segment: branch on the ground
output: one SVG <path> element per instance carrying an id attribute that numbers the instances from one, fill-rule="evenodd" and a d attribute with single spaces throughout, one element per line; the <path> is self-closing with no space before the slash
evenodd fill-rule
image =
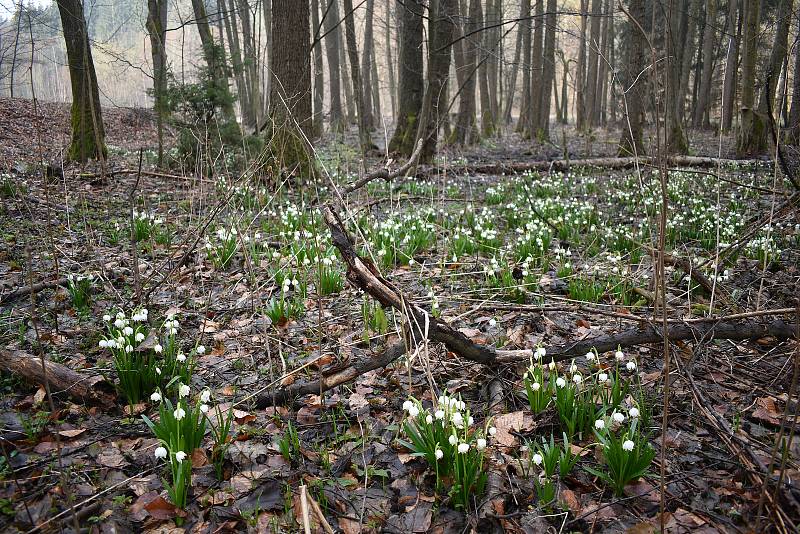
<path id="1" fill-rule="evenodd" d="M 0 304 L 4 304 L 12 300 L 29 295 L 32 292 L 37 293 L 45 289 L 48 289 L 66 285 L 68 280 L 65 276 L 54 281 L 42 282 L 29 286 L 22 287 L 0 296 Z"/>
<path id="2" fill-rule="evenodd" d="M 54 394 L 63 393 L 76 401 L 109 406 L 114 404 L 116 397 L 113 386 L 100 375 L 85 375 L 58 363 L 46 360 L 44 362 L 46 374 L 42 367 L 42 359 L 18 350 L 0 350 L 0 369 L 13 373 L 30 382 L 43 385 L 47 380 Z"/>
<path id="3" fill-rule="evenodd" d="M 416 146 L 411 156 L 407 162 L 400 167 L 392 171 L 387 167 L 374 171 L 360 178 L 342 190 L 342 194 L 348 194 L 377 179 L 381 179 L 388 182 L 406 173 L 411 167 L 415 165 L 419 158 L 423 147 L 423 139 L 420 138 L 417 142 Z"/>

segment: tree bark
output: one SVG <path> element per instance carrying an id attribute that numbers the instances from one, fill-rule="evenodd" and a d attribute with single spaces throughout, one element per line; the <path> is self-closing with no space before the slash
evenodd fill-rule
<path id="1" fill-rule="evenodd" d="M 542 73 L 543 65 L 543 44 L 544 14 L 543 0 L 535 0 L 534 7 L 533 40 L 532 46 L 531 69 L 531 79 L 530 100 L 528 118 L 528 124 L 526 130 L 527 135 L 531 138 L 535 138 L 541 121 L 541 97 L 543 89 Z"/>
<path id="2" fill-rule="evenodd" d="M 229 0 L 227 6 L 222 2 L 217 2 L 218 9 L 222 6 L 228 13 L 224 18 L 234 76 L 237 91 L 237 95 L 243 125 L 245 129 L 252 128 L 254 123 L 250 112 L 251 111 L 249 89 L 246 83 L 237 21 L 237 10 L 234 0 Z"/>
<path id="3" fill-rule="evenodd" d="M 644 0 L 629 0 L 628 13 L 631 18 L 625 26 L 623 42 L 627 52 L 627 60 L 624 64 L 620 74 L 623 84 L 623 92 L 627 94 L 623 98 L 623 110 L 625 119 L 622 125 L 622 132 L 618 152 L 620 156 L 643 155 L 645 152 L 642 140 L 642 127 L 644 91 L 646 77 L 641 77 L 637 80 L 645 65 L 646 36 L 641 32 L 644 27 L 645 9 Z"/>
<path id="4" fill-rule="evenodd" d="M 714 29 L 716 24 L 717 6 L 717 0 L 708 0 L 706 7 L 706 14 L 705 29 L 703 34 L 702 57 L 703 61 L 700 85 L 698 93 L 698 98 L 694 109 L 693 126 L 697 128 L 711 128 L 709 114 L 707 109 L 710 103 L 711 83 L 713 74 L 714 54 L 714 44 L 715 38 Z M 734 5 L 736 0 L 728 0 Z"/>
<path id="5" fill-rule="evenodd" d="M 167 81 L 167 59 L 165 43 L 166 39 L 166 30 L 168 10 L 168 0 L 148 0 L 148 11 L 146 25 L 149 37 L 153 67 L 153 86 L 154 108 L 157 124 L 158 154 L 158 166 L 163 168 L 164 143 L 163 139 L 164 121 L 167 111 L 166 99 Z"/>
<path id="6" fill-rule="evenodd" d="M 668 22 L 667 41 L 667 67 L 666 112 L 667 132 L 666 149 L 668 153 L 681 154 L 688 152 L 688 145 L 682 125 L 683 106 L 681 84 L 683 52 L 691 53 L 691 50 L 684 50 L 684 37 L 681 32 L 682 22 L 686 13 L 685 7 L 687 0 L 670 0 L 667 18 Z"/>
<path id="7" fill-rule="evenodd" d="M 370 137 L 369 114 L 365 100 L 366 89 L 362 82 L 362 74 L 359 63 L 359 55 L 356 41 L 355 26 L 352 0 L 344 0 L 343 5 L 345 12 L 345 33 L 347 50 L 349 61 L 352 82 L 358 120 L 358 126 L 359 140 L 361 149 L 364 154 L 374 147 Z"/>
<path id="8" fill-rule="evenodd" d="M 455 142 L 461 145 L 472 144 L 479 138 L 476 117 L 476 88 L 477 74 L 476 69 L 477 53 L 480 41 L 475 33 L 462 40 L 464 51 L 464 80 L 460 89 L 459 98 L 459 112 L 456 120 L 455 135 Z M 479 28 L 478 13 L 480 9 L 480 0 L 470 0 L 468 12 L 464 14 L 464 34 L 470 34 Z"/>
<path id="9" fill-rule="evenodd" d="M 327 13 L 324 19 L 323 24 L 326 36 L 325 37 L 326 53 L 328 65 L 330 102 L 330 128 L 336 133 L 341 133 L 344 128 L 344 116 L 341 98 L 340 55 L 340 41 L 339 16 L 337 4 L 337 0 L 327 0 Z"/>
<path id="10" fill-rule="evenodd" d="M 757 152 L 757 142 L 760 137 L 757 129 L 762 123 L 756 119 L 755 98 L 756 67 L 761 0 L 746 0 L 745 5 L 743 33 L 742 76 L 741 84 L 740 133 L 737 142 L 737 155 L 742 156 L 751 155 Z"/>
<path id="11" fill-rule="evenodd" d="M 430 36 L 428 68 L 428 80 L 421 113 L 417 136 L 418 139 L 423 139 L 423 146 L 420 158 L 421 163 L 428 163 L 432 160 L 437 148 L 438 134 L 440 123 L 449 103 L 444 90 L 450 71 L 451 51 L 455 25 L 454 21 L 458 11 L 457 0 L 431 0 L 429 10 L 429 23 L 428 32 Z"/>
<path id="12" fill-rule="evenodd" d="M 482 135 L 486 137 L 492 136 L 495 132 L 495 120 L 492 114 L 492 110 L 489 86 L 488 66 L 488 62 L 491 46 L 489 32 L 484 31 L 479 34 L 483 36 L 479 57 L 478 68 L 480 100 L 481 126 Z M 488 24 L 488 16 L 484 17 L 482 10 L 478 15 L 482 25 Z"/>
<path id="13" fill-rule="evenodd" d="M 388 72 L 389 91 L 391 110 L 391 115 L 396 118 L 397 106 L 397 88 L 395 80 L 395 72 L 392 52 L 391 25 L 390 20 L 393 13 L 391 6 L 392 4 L 391 0 L 386 0 L 385 7 L 385 19 L 384 29 L 386 64 L 386 68 Z"/>
<path id="14" fill-rule="evenodd" d="M 373 82 L 377 88 L 377 79 L 372 80 L 372 68 L 374 64 L 373 52 L 374 48 L 373 38 L 374 4 L 374 0 L 366 0 L 366 15 L 364 23 L 364 47 L 361 62 L 361 74 L 363 78 L 363 93 L 365 120 L 364 120 L 369 132 L 375 128 L 375 109 L 376 105 L 374 101 Z"/>
<path id="15" fill-rule="evenodd" d="M 722 128 L 726 133 L 731 129 L 733 118 L 737 83 L 740 40 L 743 16 L 741 10 L 736 9 L 742 0 L 728 0 L 728 11 L 725 34 L 729 36 L 725 41 L 726 55 L 725 77 L 723 82 L 722 123 Z"/>
<path id="16" fill-rule="evenodd" d="M 224 97 L 220 99 L 223 103 L 222 108 L 223 119 L 227 122 L 235 123 L 236 119 L 229 87 L 228 76 L 224 67 L 224 52 L 214 41 L 205 7 L 203 0 L 192 0 L 193 13 L 200 38 L 205 62 L 214 87 Z"/>
<path id="17" fill-rule="evenodd" d="M 532 26 L 530 17 L 531 13 L 531 0 L 522 0 L 520 11 L 520 30 L 522 41 L 522 89 L 520 101 L 520 108 L 517 126 L 515 130 L 519 133 L 524 133 L 528 124 L 528 117 L 531 101 L 531 79 L 532 43 L 531 38 Z"/>
<path id="18" fill-rule="evenodd" d="M 69 160 L 83 163 L 92 157 L 104 160 L 106 156 L 105 135 L 96 76 L 82 4 L 81 0 L 57 0 L 66 47 L 72 92 L 71 125 L 72 134 L 68 156 Z"/>
<path id="19" fill-rule="evenodd" d="M 307 140 L 312 136 L 312 128 L 310 24 L 309 2 L 292 0 L 273 0 L 272 32 L 275 37 L 271 57 L 271 69 L 274 80 L 271 86 L 270 106 L 271 136 L 269 143 L 272 155 L 280 169 L 298 173 L 304 177 L 315 176 L 315 166 Z"/>
<path id="20" fill-rule="evenodd" d="M 506 90 L 505 106 L 503 112 L 503 123 L 508 125 L 511 121 L 511 117 L 514 99 L 522 52 L 522 45 L 523 39 L 522 28 L 523 21 L 520 21 L 517 32 L 513 61 L 511 65 L 511 71 L 509 74 Z M 526 16 L 525 9 L 525 1 L 529 4 L 530 0 L 523 0 L 520 5 L 520 19 Z"/>
<path id="21" fill-rule="evenodd" d="M 586 87 L 586 117 L 589 127 L 597 126 L 595 110 L 598 99 L 597 91 L 598 83 L 600 34 L 600 29 L 602 10 L 602 0 L 592 0 L 591 7 L 590 36 L 590 40 L 588 44 L 588 63 Z"/>
<path id="22" fill-rule="evenodd" d="M 423 32 L 423 18 L 424 4 L 419 0 L 398 0 L 396 5 L 401 15 L 400 37 L 401 41 L 399 63 L 399 93 L 398 112 L 395 131 L 390 143 L 390 151 L 408 156 L 413 152 L 418 120 L 421 109 L 424 89 L 422 44 Z"/>
<path id="23" fill-rule="evenodd" d="M 540 120 L 538 128 L 537 137 L 543 140 L 549 140 L 550 136 L 549 126 L 550 120 L 551 99 L 553 84 L 555 76 L 555 32 L 557 24 L 557 0 L 547 0 L 547 9 L 544 48 L 542 82 L 542 91 L 540 109 Z"/>
<path id="24" fill-rule="evenodd" d="M 322 42 L 318 41 L 313 44 L 313 55 L 314 75 L 313 82 L 314 86 L 313 93 L 313 101 L 312 134 L 314 138 L 319 138 L 323 131 L 324 74 L 322 46 Z M 311 0 L 311 33 L 312 37 L 322 35 L 319 11 L 319 0 Z"/>
<path id="25" fill-rule="evenodd" d="M 795 46 L 794 59 L 791 106 L 789 114 L 789 128 L 787 142 L 793 145 L 800 144 L 800 46 Z M 800 12 L 798 15 L 798 21 L 800 24 Z"/>
<path id="26" fill-rule="evenodd" d="M 585 130 L 587 126 L 586 121 L 586 43 L 588 0 L 581 0 L 581 17 L 579 48 L 576 73 L 576 125 L 579 130 Z"/>

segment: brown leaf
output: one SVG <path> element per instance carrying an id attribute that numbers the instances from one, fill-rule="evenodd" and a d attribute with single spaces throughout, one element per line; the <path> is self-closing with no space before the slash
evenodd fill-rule
<path id="1" fill-rule="evenodd" d="M 76 429 L 66 430 L 59 431 L 59 435 L 66 438 L 74 438 L 84 433 L 86 431 L 85 427 L 80 429 Z"/>
<path id="2" fill-rule="evenodd" d="M 524 411 L 517 411 L 498 416 L 494 420 L 494 425 L 498 431 L 495 437 L 497 444 L 507 447 L 512 447 L 516 445 L 517 439 L 510 431 L 520 432 L 524 425 Z"/>
<path id="3" fill-rule="evenodd" d="M 144 505 L 144 509 L 155 519 L 162 520 L 170 519 L 176 517 L 176 507 L 160 496 L 157 496 L 156 498 Z"/>
<path id="4" fill-rule="evenodd" d="M 191 457 L 192 468 L 196 468 L 208 465 L 209 461 L 205 451 L 201 448 L 197 448 L 192 452 Z"/>
<path id="5" fill-rule="evenodd" d="M 780 424 L 781 419 L 781 415 L 773 398 L 769 397 L 761 397 L 756 400 L 757 408 L 753 411 L 752 416 L 753 418 L 776 426 Z"/>
<path id="6" fill-rule="evenodd" d="M 561 493 L 561 501 L 576 515 L 580 515 L 582 507 L 578 498 L 576 494 L 573 490 L 568 489 L 564 489 Z"/>

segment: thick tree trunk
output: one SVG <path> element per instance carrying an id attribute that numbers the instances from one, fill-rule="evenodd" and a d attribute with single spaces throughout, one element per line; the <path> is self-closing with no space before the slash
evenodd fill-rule
<path id="1" fill-rule="evenodd" d="M 739 49 L 743 15 L 742 11 L 737 9 L 739 4 L 743 0 L 728 0 L 728 12 L 725 33 L 728 37 L 722 42 L 726 49 L 726 57 L 725 76 L 723 84 L 723 99 L 721 111 L 722 117 L 722 128 L 726 132 L 731 129 L 733 119 L 738 73 Z"/>
<path id="2" fill-rule="evenodd" d="M 272 156 L 280 169 L 293 173 L 297 172 L 302 176 L 314 176 L 315 167 L 307 140 L 312 136 L 312 100 L 309 2 L 292 0 L 273 0 L 272 32 L 275 37 L 271 57 L 271 70 L 274 77 L 270 99 L 271 138 L 269 143 Z"/>
<path id="3" fill-rule="evenodd" d="M 500 118 L 499 107 L 499 92 L 498 90 L 500 77 L 499 74 L 500 63 L 498 59 L 501 53 L 501 28 L 497 26 L 502 20 L 502 0 L 487 0 L 486 16 L 487 26 L 493 26 L 486 31 L 488 42 L 487 49 L 489 52 L 487 63 L 487 71 L 489 94 L 489 99 L 492 115 L 496 127 Z"/>
<path id="4" fill-rule="evenodd" d="M 164 145 L 163 138 L 164 121 L 167 111 L 166 99 L 167 81 L 167 60 L 165 43 L 168 8 L 168 0 L 148 0 L 148 12 L 146 24 L 150 42 L 153 67 L 153 83 L 154 111 L 156 116 L 157 126 L 158 152 L 158 166 L 163 167 L 163 149 Z"/>
<path id="5" fill-rule="evenodd" d="M 214 41 L 205 7 L 203 0 L 192 0 L 193 13 L 200 38 L 205 62 L 209 72 L 209 77 L 218 92 L 224 96 L 220 99 L 223 103 L 222 112 L 224 121 L 234 123 L 236 119 L 229 87 L 228 76 L 224 67 L 224 51 Z"/>
<path id="6" fill-rule="evenodd" d="M 709 113 L 706 111 L 710 103 L 711 83 L 713 74 L 714 54 L 714 44 L 715 38 L 714 29 L 716 24 L 717 6 L 717 0 L 708 0 L 706 8 L 706 17 L 702 51 L 703 63 L 700 85 L 697 99 L 694 111 L 693 126 L 697 128 L 710 128 Z M 735 0 L 728 0 L 732 3 L 735 4 Z"/>
<path id="7" fill-rule="evenodd" d="M 581 18 L 579 48 L 576 73 L 576 125 L 579 130 L 585 130 L 587 126 L 586 121 L 586 44 L 588 0 L 581 0 Z"/>
<path id="8" fill-rule="evenodd" d="M 106 156 L 105 137 L 97 81 L 81 0 L 57 0 L 66 47 L 72 92 L 71 125 L 72 134 L 68 156 L 69 160 L 83 163 L 92 157 L 104 160 Z"/>
<path id="9" fill-rule="evenodd" d="M 531 0 L 522 0 L 520 15 L 521 20 L 519 29 L 522 40 L 522 87 L 520 103 L 520 110 L 516 129 L 515 130 L 520 133 L 524 133 L 528 123 L 528 117 L 531 101 L 530 93 L 531 87 L 531 79 L 532 75 L 531 70 L 532 52 L 531 48 L 532 44 L 531 37 L 532 26 L 530 17 L 531 11 Z"/>
<path id="10" fill-rule="evenodd" d="M 377 53 L 375 47 L 372 47 L 371 55 L 372 59 L 370 63 L 371 69 L 371 76 L 372 104 L 373 106 L 372 111 L 373 121 L 376 127 L 382 124 L 382 113 L 380 93 L 380 87 L 377 64 Z"/>
<path id="11" fill-rule="evenodd" d="M 431 162 L 436 152 L 439 126 L 442 118 L 449 104 L 444 88 L 449 76 L 452 44 L 455 26 L 454 21 L 458 11 L 457 0 L 431 0 L 429 10 L 429 23 L 428 32 L 430 36 L 428 70 L 428 78 L 418 130 L 417 137 L 423 139 L 423 147 L 420 158 L 420 162 L 425 163 Z"/>
<path id="12" fill-rule="evenodd" d="M 322 43 L 318 41 L 313 44 L 314 86 L 313 101 L 312 133 L 314 138 L 318 138 L 323 132 L 324 71 L 323 62 Z M 320 25 L 319 4 L 319 0 L 311 0 L 311 33 L 312 37 L 322 35 Z"/>
<path id="13" fill-rule="evenodd" d="M 363 81 L 363 89 L 364 113 L 365 115 L 364 122 L 369 132 L 375 128 L 375 109 L 376 105 L 374 101 L 373 83 L 377 88 L 377 79 L 372 80 L 372 68 L 374 64 L 373 55 L 374 45 L 373 40 L 374 0 L 366 0 L 366 17 L 364 23 L 364 47 L 361 62 L 361 74 Z"/>
<path id="14" fill-rule="evenodd" d="M 776 13 L 777 25 L 768 65 L 765 72 L 766 78 L 759 100 L 757 111 L 754 117 L 754 136 L 753 151 L 762 152 L 767 149 L 770 127 L 770 114 L 776 117 L 776 121 L 780 121 L 780 108 L 776 108 L 775 103 L 776 91 L 784 62 L 788 52 L 788 37 L 793 5 L 793 0 L 780 0 Z"/>
<path id="15" fill-rule="evenodd" d="M 684 50 L 684 37 L 681 32 L 682 22 L 685 14 L 686 0 L 671 0 L 667 17 L 668 22 L 667 41 L 667 88 L 666 92 L 667 132 L 666 148 L 669 153 L 678 154 L 687 153 L 688 145 L 684 132 L 682 122 L 683 107 L 681 85 L 681 77 L 683 52 L 690 54 L 691 50 Z"/>
<path id="16" fill-rule="evenodd" d="M 462 145 L 470 144 L 477 141 L 478 135 L 476 116 L 476 84 L 477 78 L 476 65 L 478 48 L 480 44 L 479 38 L 475 33 L 462 40 L 464 52 L 464 78 L 459 97 L 459 110 L 456 122 L 455 133 L 455 143 Z M 470 0 L 468 11 L 464 17 L 464 34 L 470 34 L 478 29 L 479 25 L 478 13 L 480 9 L 480 0 Z"/>
<path id="17" fill-rule="evenodd" d="M 543 59 L 542 55 L 543 47 L 544 11 L 543 0 L 535 0 L 534 9 L 533 37 L 531 65 L 531 79 L 530 100 L 528 118 L 528 124 L 526 130 L 528 136 L 535 138 L 540 123 L 541 111 L 541 97 L 543 89 L 542 71 L 543 65 Z"/>
<path id="18" fill-rule="evenodd" d="M 640 28 L 644 28 L 645 9 L 644 0 L 630 0 L 628 6 L 629 16 L 634 20 L 629 20 L 625 25 L 623 41 L 626 52 L 626 59 L 620 74 L 626 96 L 623 97 L 623 105 L 624 118 L 618 152 L 620 156 L 636 156 L 643 155 L 645 151 L 642 141 L 642 125 L 644 94 L 646 78 L 638 76 L 645 66 L 645 52 L 647 45 L 646 39 Z"/>
<path id="19" fill-rule="evenodd" d="M 555 76 L 555 32 L 557 24 L 557 0 L 547 0 L 547 12 L 545 24 L 544 52 L 543 63 L 542 86 L 540 120 L 538 128 L 537 137 L 544 140 L 549 140 L 549 128 L 550 120 L 551 98 L 553 83 Z"/>
<path id="20" fill-rule="evenodd" d="M 327 0 L 328 5 L 327 12 L 323 22 L 325 33 L 325 43 L 329 77 L 330 109 L 330 126 L 332 131 L 339 133 L 344 130 L 344 116 L 341 98 L 341 85 L 340 41 L 339 14 L 336 0 Z"/>
<path id="21" fill-rule="evenodd" d="M 757 129 L 762 123 L 756 120 L 755 99 L 756 67 L 760 16 L 761 0 L 746 0 L 745 5 L 743 32 L 742 77 L 741 83 L 740 128 L 737 144 L 737 152 L 739 156 L 751 155 L 758 152 L 757 141 L 760 137 Z"/>
<path id="22" fill-rule="evenodd" d="M 415 145 L 418 120 L 422 105 L 424 87 L 423 74 L 423 59 L 422 48 L 424 3 L 420 0 L 398 0 L 396 6 L 402 21 L 400 32 L 401 41 L 399 63 L 399 91 L 398 112 L 395 131 L 390 143 L 390 151 L 395 152 L 408 156 L 412 154 Z"/>

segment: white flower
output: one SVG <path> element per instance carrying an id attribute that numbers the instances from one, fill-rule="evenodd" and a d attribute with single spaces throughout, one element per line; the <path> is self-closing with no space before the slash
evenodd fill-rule
<path id="1" fill-rule="evenodd" d="M 108 348 L 109 346 L 109 342 L 106 340 L 104 339 L 99 341 L 99 347 L 102 348 Z"/>
<path id="2" fill-rule="evenodd" d="M 622 445 L 623 450 L 628 451 L 632 451 L 635 445 L 633 441 L 629 440 L 625 440 Z"/>
<path id="3" fill-rule="evenodd" d="M 206 404 L 201 404 L 200 407 L 200 411 L 205 414 L 206 413 L 209 411 L 209 406 Z"/>
<path id="4" fill-rule="evenodd" d="M 132 327 L 128 326 L 125 326 L 123 330 L 124 335 L 129 336 L 134 333 Z"/>
<path id="5" fill-rule="evenodd" d="M 622 361 L 624 358 L 624 353 L 621 351 L 619 350 L 615 352 L 615 357 L 617 361 Z"/>
<path id="6" fill-rule="evenodd" d="M 579 385 L 580 384 L 582 380 L 582 376 L 579 374 L 575 374 L 573 377 L 573 382 L 577 385 Z"/>
<path id="7" fill-rule="evenodd" d="M 540 347 L 536 349 L 535 354 L 536 359 L 542 360 L 541 359 L 546 355 L 546 349 L 542 348 L 544 347 Z"/>
<path id="8" fill-rule="evenodd" d="M 187 358 L 186 358 L 185 354 L 181 353 L 178 353 L 176 357 L 176 359 L 177 361 L 182 363 L 186 361 Z"/>
<path id="9" fill-rule="evenodd" d="M 182 398 L 189 395 L 190 391 L 190 385 L 180 384 L 178 390 L 179 394 L 179 398 Z"/>
<path id="10" fill-rule="evenodd" d="M 457 441 L 458 441 L 455 435 L 450 435 L 448 439 L 448 441 L 450 444 L 451 445 L 456 445 Z"/>
<path id="11" fill-rule="evenodd" d="M 185 417 L 186 413 L 184 409 L 182 407 L 178 406 L 179 407 L 174 410 L 173 414 L 176 420 L 180 421 L 181 420 Z"/>
<path id="12" fill-rule="evenodd" d="M 494 427 L 489 427 L 488 432 L 490 436 L 495 436 L 497 432 L 497 429 Z"/>
<path id="13" fill-rule="evenodd" d="M 431 424 L 433 422 L 433 418 L 431 414 L 427 414 L 425 419 L 427 424 Z"/>
<path id="14" fill-rule="evenodd" d="M 206 350 L 205 346 L 201 345 L 198 345 L 196 349 L 196 353 L 201 355 L 205 353 L 206 351 Z"/>
<path id="15" fill-rule="evenodd" d="M 627 370 L 630 371 L 635 371 L 636 369 L 636 363 L 632 361 L 629 361 L 626 365 Z"/>
<path id="16" fill-rule="evenodd" d="M 158 344 L 156 344 L 153 348 L 154 352 L 159 354 L 162 353 L 163 349 L 162 345 Z"/>
<path id="17" fill-rule="evenodd" d="M 403 410 L 409 412 L 410 412 L 413 405 L 412 401 L 408 400 L 407 400 L 403 403 L 402 408 Z"/>
<path id="18" fill-rule="evenodd" d="M 562 377 L 558 377 L 556 381 L 556 383 L 557 387 L 562 388 L 566 385 L 566 382 L 564 378 Z"/>
<path id="19" fill-rule="evenodd" d="M 624 414 L 615 411 L 612 415 L 613 420 L 618 423 L 620 423 L 624 422 L 625 418 Z"/>
<path id="20" fill-rule="evenodd" d="M 599 430 L 601 430 L 605 428 L 605 422 L 603 419 L 599 419 L 595 421 L 595 428 Z"/>
<path id="21" fill-rule="evenodd" d="M 595 359 L 595 354 L 591 351 L 586 353 L 585 357 L 588 362 L 593 362 Z"/>
<path id="22" fill-rule="evenodd" d="M 167 450 L 164 446 L 160 446 L 155 449 L 154 453 L 155 457 L 159 459 L 163 459 L 167 457 Z"/>
<path id="23" fill-rule="evenodd" d="M 471 426 L 474 424 L 474 419 L 471 415 L 470 417 L 469 415 L 467 423 L 470 427 Z"/>
<path id="24" fill-rule="evenodd" d="M 491 318 L 489 321 L 489 325 L 493 327 L 497 324 L 497 322 L 495 318 Z"/>
<path id="25" fill-rule="evenodd" d="M 464 423 L 463 417 L 461 413 L 459 412 L 454 412 L 452 415 L 452 421 L 454 425 L 458 428 L 462 428 Z"/>
<path id="26" fill-rule="evenodd" d="M 445 412 L 442 410 L 440 409 L 435 411 L 434 415 L 437 420 L 440 420 L 444 418 Z"/>
<path id="27" fill-rule="evenodd" d="M 419 410 L 417 406 L 416 405 L 412 405 L 408 411 L 410 416 L 414 418 L 416 418 L 419 414 Z"/>
<path id="28" fill-rule="evenodd" d="M 548 367 L 550 371 L 554 371 L 556 368 L 556 364 L 554 360 L 550 360 L 552 361 L 548 364 Z"/>
<path id="29" fill-rule="evenodd" d="M 541 465 L 543 458 L 540 454 L 536 453 L 532 456 L 532 460 L 535 465 Z"/>
<path id="30" fill-rule="evenodd" d="M 457 448 L 458 452 L 458 453 L 463 454 L 468 452 L 469 448 L 469 444 L 465 443 L 460 443 Z"/>
<path id="31" fill-rule="evenodd" d="M 540 390 L 541 386 L 538 382 L 535 382 L 531 384 L 531 390 L 535 392 L 536 392 Z"/>
<path id="32" fill-rule="evenodd" d="M 155 402 L 159 402 L 163 399 L 162 398 L 161 394 L 158 391 L 154 391 L 150 396 L 151 401 Z"/>
<path id="33" fill-rule="evenodd" d="M 629 414 L 631 418 L 638 418 L 640 414 L 640 413 L 639 409 L 635 407 L 631 407 L 629 411 Z"/>
<path id="34" fill-rule="evenodd" d="M 124 350 L 125 350 L 126 353 L 132 353 L 133 351 L 133 347 L 130 345 L 126 345 Z"/>
<path id="35" fill-rule="evenodd" d="M 570 374 L 572 374 L 576 373 L 578 369 L 576 365 L 573 363 L 572 363 L 569 369 Z"/>
<path id="36" fill-rule="evenodd" d="M 487 443 L 486 439 L 482 438 L 478 438 L 476 444 L 477 451 L 478 450 L 482 450 L 486 448 L 487 444 Z"/>
<path id="37" fill-rule="evenodd" d="M 125 324 L 124 320 L 120 319 L 116 319 L 114 323 L 114 326 L 119 329 L 122 329 L 125 325 Z"/>
<path id="38" fill-rule="evenodd" d="M 162 373 L 160 368 L 158 367 L 155 368 L 156 374 L 161 375 L 161 373 Z"/>
<path id="39" fill-rule="evenodd" d="M 204 389 L 200 396 L 200 399 L 202 403 L 208 403 L 210 399 L 211 393 L 209 389 Z"/>
<path id="40" fill-rule="evenodd" d="M 602 383 L 606 382 L 608 379 L 608 374 L 606 373 L 600 373 L 598 376 L 598 380 Z"/>
<path id="41" fill-rule="evenodd" d="M 182 451 L 178 451 L 175 455 L 176 460 L 180 463 L 185 459 L 186 459 L 187 455 L 186 453 Z"/>
<path id="42" fill-rule="evenodd" d="M 110 322 L 111 320 L 111 316 L 107 314 L 104 314 L 102 318 L 104 322 Z"/>
<path id="43" fill-rule="evenodd" d="M 443 451 L 439 448 L 437 447 L 435 451 L 435 456 L 437 460 L 438 460 L 442 459 L 443 455 Z"/>
<path id="44" fill-rule="evenodd" d="M 145 337 L 144 333 L 140 332 L 137 332 L 135 337 L 135 341 L 138 343 L 143 341 L 145 338 Z"/>

